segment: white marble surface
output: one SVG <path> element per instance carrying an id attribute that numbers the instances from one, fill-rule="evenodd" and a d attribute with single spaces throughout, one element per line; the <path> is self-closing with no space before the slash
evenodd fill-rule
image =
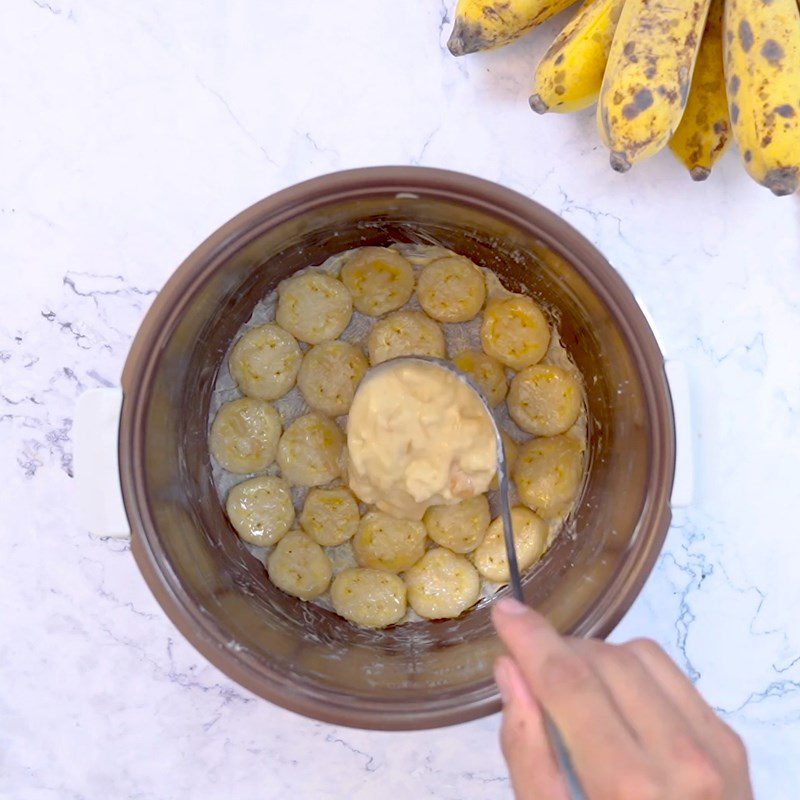
<path id="1" fill-rule="evenodd" d="M 116 383 L 132 335 L 161 283 L 196 244 L 234 213 L 282 186 L 331 170 L 369 164 L 415 163 L 460 169 L 506 184 L 548 205 L 598 245 L 650 307 L 670 354 L 686 361 L 692 384 L 697 475 L 695 504 L 678 515 L 657 569 L 614 638 L 649 635 L 663 642 L 718 710 L 746 737 L 759 798 L 794 798 L 800 783 L 800 639 L 797 520 L 800 516 L 800 197 L 775 199 L 748 180 L 731 152 L 706 184 L 693 185 L 667 152 L 622 177 L 610 172 L 590 115 L 538 118 L 525 105 L 531 70 L 554 25 L 506 50 L 456 61 L 444 50 L 451 0 L 313 0 L 300 4 L 246 0 L 99 2 L 88 0 L 3 0 L 0 24 L 0 570 L 0 797 L 16 800 L 134 798 L 418 798 L 494 800 L 510 794 L 496 739 L 497 717 L 434 733 L 377 734 L 319 725 L 257 700 L 208 665 L 181 639 L 149 594 L 124 543 L 93 539 L 76 522 L 70 425 L 76 397 L 84 388 Z"/>

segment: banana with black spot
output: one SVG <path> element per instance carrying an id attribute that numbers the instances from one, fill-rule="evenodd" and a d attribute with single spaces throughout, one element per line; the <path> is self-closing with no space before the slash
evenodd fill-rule
<path id="1" fill-rule="evenodd" d="M 795 0 L 727 0 L 724 19 L 724 40 L 725 72 L 733 132 L 748 172 L 754 179 L 777 195 L 790 195 L 800 187 L 800 11 Z"/>
<path id="2" fill-rule="evenodd" d="M 505 45 L 524 35 L 532 28 L 572 5 L 577 0 L 458 0 L 455 12 L 454 26 L 448 41 L 448 48 L 453 55 L 459 56 Z"/>
<path id="3" fill-rule="evenodd" d="M 534 88 L 529 100 L 532 109 L 538 113 L 544 113 L 548 111 L 569 112 L 585 108 L 596 101 L 602 81 L 612 40 L 625 0 L 585 0 L 573 18 L 556 38 L 539 63 L 534 78 Z"/>
<path id="4" fill-rule="evenodd" d="M 653 154 L 665 146 L 680 122 L 685 106 L 710 0 L 626 0 L 615 32 L 599 97 L 597 119 L 601 138 L 611 151 L 610 162 L 615 171 L 626 172 L 632 164 Z"/>
<path id="5" fill-rule="evenodd" d="M 730 124 L 723 64 L 722 26 L 723 22 L 723 0 L 712 0 L 696 63 L 686 107 L 681 122 L 669 142 L 670 148 L 688 169 L 692 178 L 697 181 L 704 180 L 710 175 L 711 169 L 727 148 L 730 141 Z"/>

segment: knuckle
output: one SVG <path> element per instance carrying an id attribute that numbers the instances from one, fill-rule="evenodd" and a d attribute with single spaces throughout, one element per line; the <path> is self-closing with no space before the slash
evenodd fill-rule
<path id="1" fill-rule="evenodd" d="M 593 680 L 593 671 L 587 662 L 577 654 L 572 652 L 560 652 L 549 655 L 542 664 L 541 673 L 541 688 L 544 693 L 566 694 L 581 691 Z"/>
<path id="2" fill-rule="evenodd" d="M 724 756 L 732 766 L 740 770 L 747 768 L 748 759 L 746 747 L 742 738 L 731 728 L 723 723 L 721 734 L 722 751 Z"/>
<path id="3" fill-rule="evenodd" d="M 714 765 L 709 763 L 706 767 L 695 773 L 694 783 L 694 787 L 698 800 L 724 800 L 725 784 L 723 773 Z"/>
<path id="4" fill-rule="evenodd" d="M 724 789 L 724 778 L 719 768 L 707 751 L 692 738 L 687 736 L 679 736 L 673 742 L 672 753 L 677 774 L 686 785 L 686 790 L 692 792 L 691 797 L 696 797 L 700 800 L 719 800 L 723 797 Z"/>
<path id="5" fill-rule="evenodd" d="M 641 671 L 643 668 L 640 660 L 634 652 L 625 645 L 604 648 L 598 652 L 598 657 L 609 666 L 613 666 L 625 672 L 631 672 L 635 670 Z"/>
<path id="6" fill-rule="evenodd" d="M 648 658 L 661 658 L 664 652 L 660 645 L 652 639 L 641 637 L 632 640 L 623 646 L 623 649 L 637 657 Z"/>
<path id="7" fill-rule="evenodd" d="M 661 796 L 661 788 L 654 772 L 648 768 L 640 766 L 630 770 L 624 775 L 620 777 L 620 782 L 614 796 L 616 800 L 658 800 Z"/>

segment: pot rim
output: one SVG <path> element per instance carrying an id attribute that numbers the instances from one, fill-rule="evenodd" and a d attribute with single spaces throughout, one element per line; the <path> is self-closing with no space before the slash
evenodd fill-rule
<path id="1" fill-rule="evenodd" d="M 359 699 L 357 709 L 347 695 L 319 694 L 274 672 L 264 681 L 264 672 L 246 652 L 235 652 L 226 646 L 229 637 L 189 603 L 155 533 L 156 525 L 145 498 L 143 476 L 133 466 L 143 462 L 140 450 L 146 402 L 153 378 L 158 354 L 196 292 L 235 252 L 270 229 L 294 217 L 337 201 L 386 194 L 414 195 L 454 202 L 484 211 L 535 236 L 567 260 L 595 292 L 612 315 L 635 358 L 652 422 L 654 454 L 648 467 L 655 487 L 642 510 L 636 528 L 647 527 L 651 534 L 599 599 L 569 633 L 605 638 L 628 611 L 649 576 L 664 543 L 671 517 L 669 502 L 675 468 L 675 432 L 671 398 L 663 366 L 663 358 L 652 329 L 629 288 L 601 253 L 577 230 L 532 199 L 493 182 L 458 172 L 422 167 L 365 167 L 327 174 L 285 188 L 242 211 L 200 244 L 170 277 L 151 305 L 134 339 L 122 375 L 123 400 L 119 432 L 119 464 L 123 498 L 130 524 L 132 549 L 138 567 L 160 605 L 185 638 L 213 665 L 250 691 L 282 707 L 325 722 L 379 730 L 406 730 L 438 727 L 472 720 L 500 710 L 499 695 L 491 679 L 473 690 L 473 700 L 453 702 L 454 693 L 410 711 L 408 702 L 388 703 Z"/>

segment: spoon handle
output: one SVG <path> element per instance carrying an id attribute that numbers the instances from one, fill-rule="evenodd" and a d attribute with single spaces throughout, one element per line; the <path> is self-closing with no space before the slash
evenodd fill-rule
<path id="1" fill-rule="evenodd" d="M 497 471 L 505 545 L 510 576 L 511 587 L 514 598 L 520 602 L 524 602 L 521 584 L 521 580 L 514 542 L 509 493 L 509 480 L 505 450 L 499 431 L 500 427 L 496 426 L 497 435 L 498 461 Z"/>
<path id="2" fill-rule="evenodd" d="M 586 795 L 575 772 L 569 753 L 557 727 L 548 713 L 542 710 L 544 721 L 545 730 L 549 740 L 559 769 L 565 780 L 570 800 L 588 800 Z"/>
<path id="3" fill-rule="evenodd" d="M 507 470 L 507 463 L 502 442 L 498 434 L 498 477 L 506 552 L 509 569 L 512 594 L 517 601 L 524 602 L 514 540 L 509 495 L 509 484 Z M 566 782 L 570 800 L 587 800 L 576 774 L 567 748 L 554 722 L 547 712 L 542 710 L 546 734 L 549 740 L 558 766 Z"/>

